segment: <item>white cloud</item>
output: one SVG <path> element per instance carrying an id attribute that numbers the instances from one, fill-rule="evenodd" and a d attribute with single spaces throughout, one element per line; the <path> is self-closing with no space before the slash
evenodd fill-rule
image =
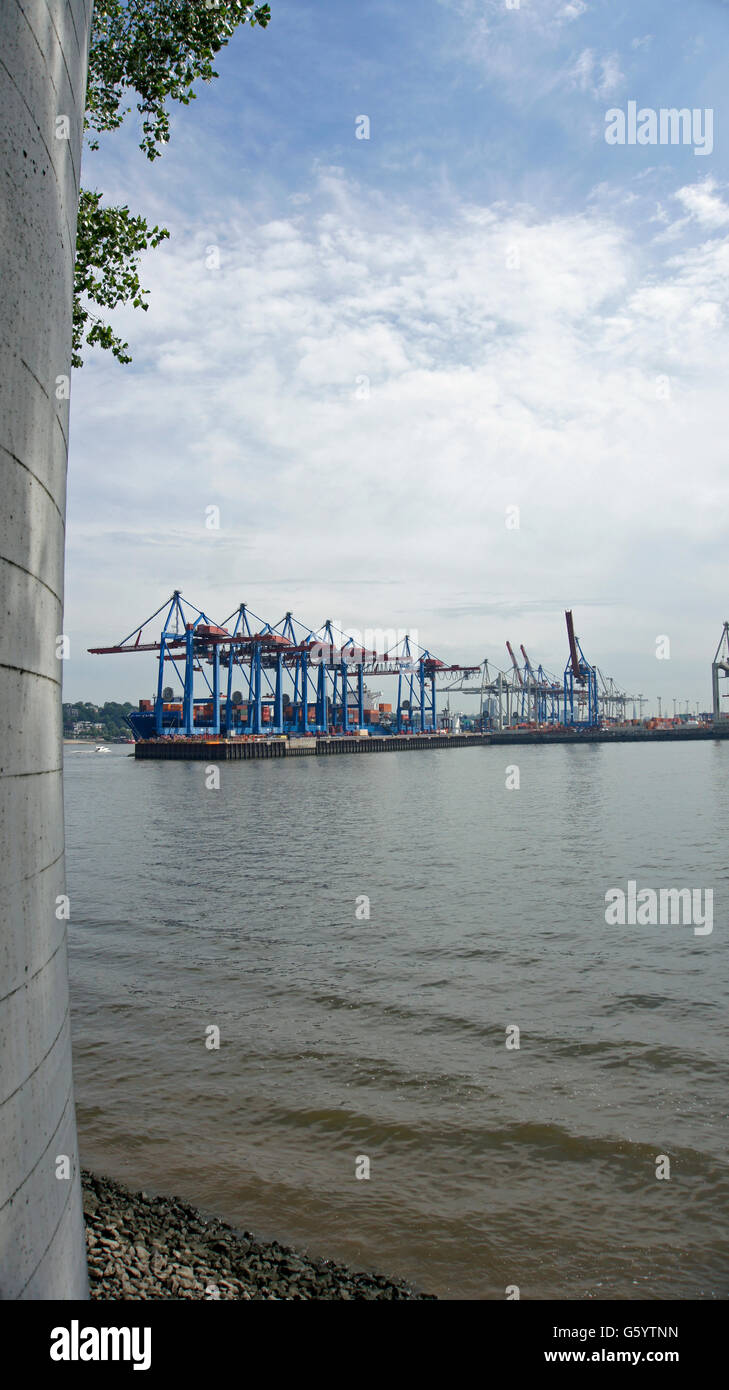
<path id="1" fill-rule="evenodd" d="M 688 248 L 663 264 L 604 211 L 545 218 L 506 207 L 464 207 L 438 225 L 350 185 L 328 171 L 295 215 L 260 221 L 244 206 L 215 207 L 221 270 L 205 268 L 205 209 L 145 263 L 143 280 L 152 293 L 149 314 L 119 316 L 137 359 L 130 371 L 98 358 L 80 372 L 74 385 L 69 544 L 69 625 L 78 649 L 130 629 L 176 586 L 219 618 L 244 599 L 262 616 L 276 620 L 287 606 L 316 624 L 332 610 L 357 628 L 414 625 L 430 649 L 464 659 L 500 658 L 508 629 L 496 615 L 483 623 L 469 613 L 474 601 L 524 608 L 538 595 L 545 609 L 524 619 L 521 639 L 548 665 L 563 650 L 562 607 L 596 602 L 579 624 L 588 649 L 651 644 L 669 616 L 688 646 L 703 639 L 687 606 L 684 555 L 690 555 L 691 595 L 717 620 L 714 576 L 729 496 L 723 453 L 729 247 L 719 240 Z M 705 182 L 676 195 L 705 225 L 718 216 L 715 187 Z M 221 506 L 221 532 L 205 530 L 205 507 Z M 521 506 L 521 531 L 505 529 L 505 507 Z M 634 637 L 624 637 L 625 609 L 640 604 Z M 662 569 L 672 536 L 671 568 Z M 668 376 L 670 399 L 657 387 Z"/>
<path id="2" fill-rule="evenodd" d="M 617 55 L 612 54 L 599 58 L 593 49 L 587 49 L 582 52 L 568 74 L 568 79 L 571 85 L 576 86 L 583 92 L 588 92 L 596 98 L 605 98 L 618 89 L 624 80 Z"/>
<path id="3" fill-rule="evenodd" d="M 586 0 L 516 0 L 511 5 L 505 0 L 438 0 L 441 5 L 455 12 L 462 21 L 489 21 L 498 20 L 506 14 L 507 18 L 517 16 L 535 28 L 545 31 L 557 25 L 570 22 L 582 16 L 589 9 Z"/>
<path id="4" fill-rule="evenodd" d="M 460 22 L 454 27 L 453 48 L 460 60 L 475 65 L 513 96 L 523 110 L 525 103 L 533 104 L 563 84 L 573 85 L 570 75 L 573 52 L 573 23 L 589 11 L 585 0 L 524 0 L 517 6 L 507 8 L 505 0 L 439 0 L 440 4 L 454 12 Z M 599 95 L 607 94 L 621 80 L 617 58 L 611 55 L 596 61 L 590 89 L 595 88 Z"/>
<path id="5" fill-rule="evenodd" d="M 622 85 L 624 79 L 617 54 L 612 54 L 600 60 L 601 76 L 597 88 L 597 94 L 601 97 L 609 95 Z"/>
<path id="6" fill-rule="evenodd" d="M 708 177 L 702 181 L 679 189 L 675 196 L 682 203 L 688 214 L 703 226 L 709 229 L 716 229 L 729 223 L 729 205 L 716 193 L 717 183 L 713 178 Z"/>

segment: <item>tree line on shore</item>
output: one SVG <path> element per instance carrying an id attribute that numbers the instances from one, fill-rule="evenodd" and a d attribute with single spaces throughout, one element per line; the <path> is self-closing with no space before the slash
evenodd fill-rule
<path id="1" fill-rule="evenodd" d="M 121 703 L 109 701 L 100 706 L 83 700 L 71 703 L 63 703 L 63 738 L 86 738 L 97 741 L 102 740 L 128 739 L 132 736 L 126 717 L 135 706 L 130 702 Z"/>

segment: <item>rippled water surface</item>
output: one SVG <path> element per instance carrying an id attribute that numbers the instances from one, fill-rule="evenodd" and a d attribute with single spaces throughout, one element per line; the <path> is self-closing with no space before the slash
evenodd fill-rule
<path id="1" fill-rule="evenodd" d="M 330 1257 L 404 1277 L 443 1297 L 503 1298 L 506 1285 L 518 1284 L 522 1298 L 724 1298 L 729 1295 L 727 1065 L 728 743 L 487 748 L 221 765 L 221 789 L 206 790 L 204 764 L 135 762 L 124 745 L 104 754 L 69 745 L 65 773 L 76 1091 L 83 1163 L 138 1186 L 176 1193 L 245 1227 Z M 693 887 L 714 890 L 714 931 L 700 938 L 689 926 L 606 926 L 604 894 L 633 878 L 642 887 Z M 506 790 L 506 765 L 519 764 L 521 789 Z M 358 1155 L 370 1158 L 370 1180 L 354 1177 Z M 658 1155 L 670 1158 L 670 1180 L 656 1180 Z M 220 1028 L 220 1050 L 205 1047 L 208 1026 Z M 520 1050 L 506 1049 L 506 1029 L 520 1028 Z M 355 917 L 360 895 L 370 898 L 370 920 Z"/>

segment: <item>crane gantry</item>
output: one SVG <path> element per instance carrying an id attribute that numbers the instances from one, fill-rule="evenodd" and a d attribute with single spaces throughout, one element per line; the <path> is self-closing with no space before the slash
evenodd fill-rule
<path id="1" fill-rule="evenodd" d="M 219 625 L 175 590 L 170 598 L 118 644 L 88 649 L 98 655 L 150 652 L 158 653 L 157 691 L 154 700 L 142 701 L 130 718 L 136 737 L 195 736 L 230 737 L 269 735 L 349 734 L 366 726 L 364 676 L 393 675 L 398 681 L 396 732 L 437 730 L 435 678 L 449 674 L 463 676 L 478 672 L 479 668 L 445 663 L 407 636 L 383 654 L 368 650 L 327 621 L 314 631 L 288 613 L 273 626 L 242 604 Z M 145 631 L 164 612 L 159 640 L 148 640 Z M 179 683 L 182 696 L 167 698 L 166 674 Z M 205 694 L 196 695 L 196 676 L 201 676 Z M 284 687 L 287 680 L 293 684 L 293 692 Z M 233 690 L 237 679 L 243 689 Z"/>
<path id="2" fill-rule="evenodd" d="M 524 663 L 520 665 L 510 640 L 505 641 L 510 663 L 504 671 L 485 658 L 480 667 L 481 680 L 478 686 L 471 680 L 456 679 L 437 688 L 443 693 L 480 694 L 480 726 L 500 730 L 510 726 L 525 726 L 535 728 L 565 727 L 584 728 L 625 721 L 627 705 L 633 698 L 619 689 L 612 677 L 605 677 L 599 667 L 593 667 L 587 661 L 575 633 L 572 611 L 565 611 L 569 659 L 562 677 L 551 674 L 541 663 L 535 668 L 523 644 L 518 645 Z"/>
<path id="3" fill-rule="evenodd" d="M 565 612 L 569 656 L 561 680 L 533 662 L 521 643 L 521 665 L 509 640 L 505 642 L 511 666 L 501 671 L 486 659 L 478 665 L 451 664 L 438 658 L 407 635 L 381 653 L 367 648 L 327 619 L 317 630 L 298 621 L 289 610 L 275 625 L 263 620 L 243 602 L 219 624 L 177 591 L 118 644 L 88 649 L 96 654 L 157 653 L 158 663 L 156 694 L 129 717 L 136 737 L 211 737 L 350 735 L 380 717 L 366 704 L 366 676 L 387 676 L 397 680 L 396 710 L 382 718 L 393 733 L 430 732 L 438 728 L 436 694 L 460 691 L 480 697 L 479 720 L 482 728 L 502 729 L 510 726 L 587 728 L 624 721 L 629 697 L 587 660 L 575 632 L 572 611 Z M 716 692 L 720 675 L 729 675 L 729 624 L 725 626 L 713 669 Z M 178 694 L 167 684 L 176 681 Z M 161 615 L 161 630 L 154 628 Z"/>

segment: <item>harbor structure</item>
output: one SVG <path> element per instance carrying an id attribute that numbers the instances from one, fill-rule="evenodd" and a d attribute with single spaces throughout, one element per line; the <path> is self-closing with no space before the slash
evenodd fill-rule
<path id="1" fill-rule="evenodd" d="M 378 725 L 384 732 L 432 734 L 437 730 L 436 679 L 442 677 L 475 678 L 480 668 L 444 662 L 406 636 L 383 653 L 368 650 L 334 626 L 328 618 L 316 631 L 296 619 L 290 611 L 276 624 L 268 623 L 242 604 L 219 625 L 175 590 L 170 599 L 116 645 L 89 649 L 99 655 L 155 652 L 159 661 L 155 699 L 143 700 L 129 718 L 135 739 L 205 736 L 231 738 L 271 736 L 302 737 L 321 735 L 346 737 Z M 397 705 L 383 704 L 375 710 L 364 679 L 370 676 L 387 676 L 397 679 Z M 178 697 L 167 683 L 167 675 L 179 686 Z M 151 626 L 162 614 L 159 638 Z"/>
<path id="2" fill-rule="evenodd" d="M 712 702 L 713 718 L 715 723 L 729 719 L 729 712 L 722 710 L 721 703 L 722 698 L 726 699 L 729 695 L 729 685 L 723 693 L 721 687 L 722 677 L 726 683 L 729 678 L 729 621 L 725 621 L 723 626 L 722 635 L 712 663 Z"/>
<path id="3" fill-rule="evenodd" d="M 242 742 L 285 743 L 290 755 L 308 740 L 316 752 L 331 752 L 333 740 L 345 751 L 368 739 L 374 752 L 393 739 L 402 747 L 452 746 L 504 739 L 559 741 L 584 736 L 642 736 L 641 732 L 683 733 L 681 717 L 648 722 L 634 718 L 645 697 L 629 695 L 586 658 L 570 609 L 565 612 L 568 658 L 561 677 L 531 659 L 523 642 L 520 662 L 511 641 L 505 642 L 510 665 L 500 670 L 487 658 L 477 665 L 444 661 L 406 635 L 379 653 L 326 619 L 316 630 L 287 611 L 277 623 L 268 622 L 243 603 L 219 623 L 177 591 L 121 641 L 111 646 L 89 648 L 95 654 L 155 653 L 158 662 L 156 692 L 128 716 L 139 756 L 161 756 L 163 744 L 174 744 L 181 758 L 183 743 L 217 746 Z M 729 674 L 729 623 L 725 625 L 713 666 L 715 725 L 721 716 L 719 680 Z M 477 699 L 473 716 L 450 711 L 451 696 L 459 692 Z M 366 681 L 387 677 L 396 689 L 389 704 Z M 283 746 L 267 751 L 239 756 L 282 756 Z M 437 699 L 444 695 L 448 702 L 439 715 Z"/>

